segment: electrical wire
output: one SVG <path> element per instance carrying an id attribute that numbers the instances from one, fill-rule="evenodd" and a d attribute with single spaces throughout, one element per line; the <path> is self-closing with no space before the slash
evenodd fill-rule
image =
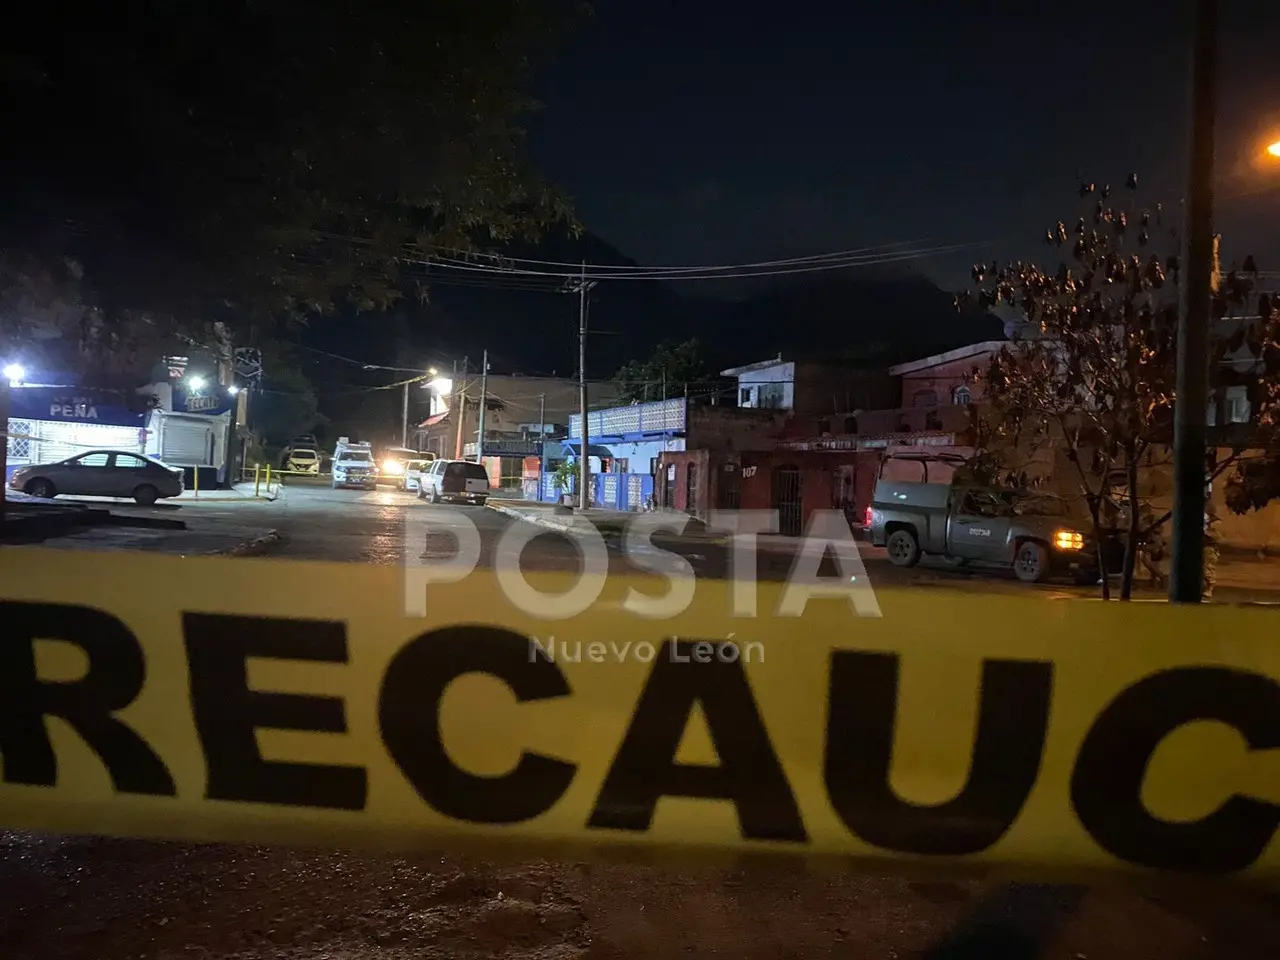
<path id="1" fill-rule="evenodd" d="M 452 257 L 429 254 L 425 257 L 402 256 L 400 261 L 424 266 L 517 278 L 576 279 L 682 279 L 686 280 L 731 279 L 754 276 L 775 276 L 895 262 L 988 245 L 988 241 L 973 242 L 904 250 L 896 249 L 924 241 L 897 241 L 890 243 L 808 256 L 733 264 L 664 266 L 585 264 L 506 257 L 500 254 L 470 253 L 453 248 L 440 248 L 442 253 L 462 254 L 495 261 L 491 263 L 474 263 Z M 326 238 L 367 245 L 372 242 L 362 238 L 337 234 L 322 234 Z M 549 270 L 503 265 L 519 263 L 565 266 L 566 270 Z"/>
<path id="2" fill-rule="evenodd" d="M 567 267 L 574 276 L 579 276 L 584 268 L 591 271 L 607 270 L 614 271 L 669 272 L 675 273 L 733 270 L 749 267 L 773 267 L 824 261 L 891 250 L 896 247 L 904 247 L 927 242 L 927 239 L 893 242 L 835 252 L 744 264 L 668 265 L 646 265 L 632 264 L 614 265 L 547 260 L 513 257 L 503 254 L 475 253 L 455 248 L 440 248 L 442 252 L 454 255 L 443 260 L 455 260 L 461 256 L 466 262 L 472 257 L 495 260 L 504 263 Z"/>
<path id="3" fill-rule="evenodd" d="M 892 254 L 871 256 L 775 269 L 717 273 L 621 273 L 605 274 L 555 273 L 517 268 L 508 268 L 474 265 L 439 260 L 417 261 L 424 265 L 485 275 L 499 275 L 559 277 L 567 281 L 583 279 L 592 282 L 603 280 L 651 280 L 662 281 L 723 280 L 805 274 L 902 262 L 987 246 L 989 240 L 946 245 Z"/>

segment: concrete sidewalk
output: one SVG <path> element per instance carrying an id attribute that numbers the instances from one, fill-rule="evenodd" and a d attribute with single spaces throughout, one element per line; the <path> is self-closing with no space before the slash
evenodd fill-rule
<path id="1" fill-rule="evenodd" d="M 255 493 L 255 484 L 252 480 L 235 484 L 231 489 L 195 490 L 188 489 L 176 500 L 183 502 L 190 500 L 259 500 L 273 501 L 283 496 L 283 486 L 279 481 L 269 484 L 263 483 L 257 485 L 257 493 Z"/>
<path id="2" fill-rule="evenodd" d="M 185 490 L 180 496 L 161 499 L 154 506 L 163 508 L 195 503 L 251 503 L 271 502 L 284 497 L 284 489 L 279 483 L 273 483 L 268 490 L 265 484 L 260 487 L 259 494 L 255 497 L 253 481 L 237 484 L 231 489 Z M 132 498 L 92 496 L 67 496 L 51 501 L 27 497 L 27 501 L 60 507 L 113 506 L 137 507 L 137 503 Z"/>

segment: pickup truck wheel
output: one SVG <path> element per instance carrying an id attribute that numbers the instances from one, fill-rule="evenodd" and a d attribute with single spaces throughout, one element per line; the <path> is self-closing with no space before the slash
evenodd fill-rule
<path id="1" fill-rule="evenodd" d="M 887 553 L 891 563 L 897 566 L 904 567 L 914 566 L 920 561 L 921 551 L 916 535 L 911 530 L 901 529 L 893 532 L 888 538 L 886 542 Z"/>
<path id="2" fill-rule="evenodd" d="M 1019 546 L 1013 564 L 1015 574 L 1019 580 L 1025 583 L 1038 583 L 1044 581 L 1049 576 L 1049 557 L 1048 550 L 1043 544 L 1033 541 L 1026 541 Z"/>

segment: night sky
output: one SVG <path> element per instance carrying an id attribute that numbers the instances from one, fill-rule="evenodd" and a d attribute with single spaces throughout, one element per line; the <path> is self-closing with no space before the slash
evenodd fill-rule
<path id="1" fill-rule="evenodd" d="M 1181 195 L 1186 146 L 1189 21 L 1187 0 L 1132 0 L 1124 5 L 936 0 L 874 5 L 826 0 L 757 7 L 727 0 L 598 0 L 596 16 L 547 78 L 540 96 L 547 106 L 530 131 L 536 159 L 546 173 L 574 195 L 584 225 L 641 263 L 721 263 L 802 255 L 926 237 L 936 243 L 991 242 L 983 258 L 1042 256 L 1037 240 L 1055 218 L 1073 216 L 1079 177 L 1120 184 L 1131 169 L 1140 172 L 1146 197 L 1175 207 Z M 1280 160 L 1264 171 L 1251 167 L 1270 129 L 1280 140 L 1280 2 L 1224 0 L 1218 148 L 1218 221 L 1226 253 L 1254 252 L 1265 269 L 1280 269 Z M 918 262 L 919 269 L 949 289 L 964 286 L 974 253 Z"/>

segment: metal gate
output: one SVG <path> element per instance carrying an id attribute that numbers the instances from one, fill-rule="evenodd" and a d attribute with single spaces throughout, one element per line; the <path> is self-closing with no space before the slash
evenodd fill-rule
<path id="1" fill-rule="evenodd" d="M 772 468 L 772 507 L 779 512 L 779 533 L 788 536 L 799 536 L 803 533 L 801 475 L 799 468 L 793 464 L 783 464 Z"/>
<path id="2" fill-rule="evenodd" d="M 205 423 L 174 417 L 166 417 L 162 425 L 160 459 L 174 466 L 208 465 L 212 462 L 213 433 L 211 427 Z"/>
<path id="3" fill-rule="evenodd" d="M 720 471 L 717 492 L 717 508 L 727 510 L 739 510 L 741 500 L 741 469 L 739 463 L 735 460 L 729 460 L 724 462 Z"/>
<path id="4" fill-rule="evenodd" d="M 698 498 L 698 464 L 689 460 L 686 464 L 686 495 L 685 512 L 696 515 Z"/>

